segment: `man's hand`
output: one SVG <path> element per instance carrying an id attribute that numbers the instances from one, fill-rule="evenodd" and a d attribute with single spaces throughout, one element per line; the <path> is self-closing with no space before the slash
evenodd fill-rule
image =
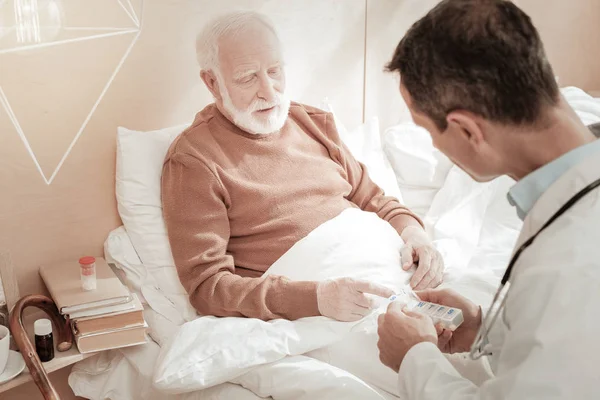
<path id="1" fill-rule="evenodd" d="M 415 345 L 422 342 L 430 342 L 438 345 L 438 337 L 434 326 L 430 317 L 419 313 L 409 311 L 403 309 L 404 305 L 399 302 L 391 302 L 386 313 L 379 316 L 378 325 L 378 333 L 379 337 L 378 346 L 380 353 L 380 359 L 382 363 L 398 373 L 401 364 L 408 351 Z"/>
<path id="2" fill-rule="evenodd" d="M 433 289 L 417 292 L 417 296 L 424 301 L 438 304 L 462 310 L 464 321 L 454 332 L 444 329 L 440 326 L 436 326 L 438 337 L 438 346 L 442 352 L 449 353 L 456 353 L 469 351 L 475 339 L 482 322 L 482 312 L 480 307 L 452 290 L 448 289 Z"/>
<path id="3" fill-rule="evenodd" d="M 411 226 L 407 226 L 402 232 L 401 236 L 405 243 L 401 251 L 402 268 L 407 271 L 411 268 L 413 264 L 418 264 L 417 269 L 410 281 L 411 287 L 416 290 L 422 290 L 428 288 L 433 288 L 442 283 L 444 270 L 444 264 L 442 256 L 434 247 L 431 241 L 425 232 L 421 227 Z"/>
<path id="4" fill-rule="evenodd" d="M 388 298 L 394 294 L 392 290 L 383 286 L 366 281 L 357 280 L 350 278 L 338 278 L 340 279 L 327 280 L 319 283 L 317 287 L 317 300 L 319 312 L 323 315 L 341 321 L 356 321 L 362 318 L 371 311 L 373 307 L 372 300 L 365 295 L 366 293 Z"/>

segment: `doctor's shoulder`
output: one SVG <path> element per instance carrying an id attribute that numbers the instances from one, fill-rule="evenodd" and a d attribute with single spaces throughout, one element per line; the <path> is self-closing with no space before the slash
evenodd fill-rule
<path id="1" fill-rule="evenodd" d="M 539 235 L 529 249 L 524 251 L 512 274 L 515 280 L 519 280 L 518 275 L 531 274 L 553 275 L 563 270 L 569 271 L 577 274 L 580 270 L 600 278 L 600 189 L 596 193 L 592 193 L 572 210 L 558 218 L 547 230 Z"/>

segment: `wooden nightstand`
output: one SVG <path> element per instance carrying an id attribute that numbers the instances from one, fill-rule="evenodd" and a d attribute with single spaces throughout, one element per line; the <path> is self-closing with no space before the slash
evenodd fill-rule
<path id="1" fill-rule="evenodd" d="M 97 354 L 99 353 L 91 353 L 81 354 L 75 345 L 69 350 L 64 352 L 59 352 L 56 346 L 56 339 L 55 342 L 55 356 L 50 362 L 43 363 L 45 369 L 48 374 L 52 372 L 56 371 Z M 29 382 L 33 380 L 32 377 L 27 368 L 19 375 L 11 380 L 0 385 L 0 393 L 7 391 L 21 385 Z M 44 313 L 35 312 L 25 318 L 25 326 L 30 338 L 33 344 L 33 323 L 37 318 L 46 317 Z"/>
<path id="2" fill-rule="evenodd" d="M 5 295 L 5 304 L 0 304 L 3 313 L 11 309 L 20 298 L 16 276 L 8 252 L 0 250 L 0 275 Z M 68 351 L 60 352 L 57 348 L 57 335 L 54 336 L 55 346 L 55 357 L 50 361 L 43 364 L 44 368 L 48 374 L 61 369 L 82 360 L 93 356 L 100 353 L 91 353 L 81 354 L 77 349 L 75 343 Z M 21 374 L 11 380 L 0 385 L 0 393 L 4 392 L 34 380 L 26 367 Z M 43 311 L 32 308 L 30 312 L 24 316 L 23 323 L 31 343 L 34 343 L 33 336 L 33 324 L 35 320 L 46 315 Z M 16 346 L 11 346 L 11 349 L 16 350 Z M 8 326 L 8 320 L 3 322 Z M 53 331 L 57 332 L 55 326 Z"/>

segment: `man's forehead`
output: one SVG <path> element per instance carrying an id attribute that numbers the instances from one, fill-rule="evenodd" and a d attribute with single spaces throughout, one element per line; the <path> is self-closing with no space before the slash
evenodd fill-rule
<path id="1" fill-rule="evenodd" d="M 241 53 L 231 53 L 226 56 L 231 68 L 236 72 L 242 71 L 248 69 L 255 69 L 259 67 L 273 66 L 281 63 L 281 57 L 279 52 L 268 49 L 257 49 L 257 51 L 252 52 L 252 51 Z"/>
<path id="2" fill-rule="evenodd" d="M 242 28 L 242 30 L 230 33 L 220 38 L 218 43 L 220 52 L 222 56 L 227 57 L 234 55 L 246 55 L 262 53 L 272 51 L 279 51 L 279 42 L 275 34 L 267 27 L 261 24 L 254 24 Z"/>

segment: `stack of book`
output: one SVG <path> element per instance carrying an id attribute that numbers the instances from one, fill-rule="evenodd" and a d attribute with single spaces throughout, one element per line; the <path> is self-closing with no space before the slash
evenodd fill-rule
<path id="1" fill-rule="evenodd" d="M 39 271 L 42 278 L 61 314 L 69 318 L 77 346 L 81 353 L 85 353 L 135 345 L 146 343 L 146 331 L 148 326 L 143 318 L 143 307 L 136 295 L 131 293 L 121 282 L 103 258 L 96 258 L 96 269 L 97 289 L 88 291 L 83 290 L 80 278 L 79 265 L 77 261 L 41 267 Z"/>

